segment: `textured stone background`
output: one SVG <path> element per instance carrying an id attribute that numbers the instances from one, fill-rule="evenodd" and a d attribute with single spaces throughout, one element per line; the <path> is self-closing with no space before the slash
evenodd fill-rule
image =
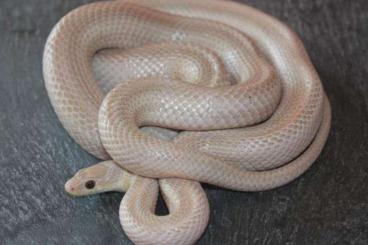
<path id="1" fill-rule="evenodd" d="M 364 0 L 286 0 L 282 1 L 268 0 L 244 0 L 244 2 L 257 7 L 283 20 L 300 34 L 322 79 L 333 108 L 332 131 L 325 150 L 313 167 L 299 179 L 284 187 L 275 190 L 258 193 L 241 193 L 212 188 L 206 188 L 211 206 L 211 219 L 207 230 L 198 244 L 368 244 L 368 98 L 368 2 Z M 65 195 L 62 184 L 76 171 L 97 161 L 74 143 L 60 124 L 49 103 L 43 83 L 41 68 L 42 51 L 46 38 L 52 27 L 62 16 L 72 9 L 90 1 L 82 0 L 0 0 L 0 223 L 0 244 L 131 244 L 123 233 L 118 220 L 118 207 L 122 194 L 107 194 L 75 199 Z"/>

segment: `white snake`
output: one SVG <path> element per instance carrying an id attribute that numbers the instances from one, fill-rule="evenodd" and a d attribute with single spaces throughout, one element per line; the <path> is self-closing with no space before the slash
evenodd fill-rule
<path id="1" fill-rule="evenodd" d="M 71 12 L 58 23 L 51 33 L 45 47 L 43 68 L 46 87 L 52 104 L 61 122 L 73 138 L 86 150 L 100 159 L 114 159 L 80 171 L 66 185 L 67 191 L 75 195 L 83 195 L 105 191 L 127 191 L 120 208 L 120 217 L 123 228 L 132 241 L 139 244 L 187 244 L 195 242 L 205 229 L 208 219 L 208 204 L 203 191 L 197 181 L 241 191 L 258 191 L 274 188 L 290 182 L 302 174 L 317 158 L 327 140 L 331 117 L 330 106 L 318 76 L 309 59 L 300 40 L 291 30 L 277 20 L 250 7 L 227 1 L 141 0 L 132 2 L 122 0 L 85 5 Z M 158 178 L 171 215 L 155 216 L 154 209 L 158 190 L 157 181 L 150 178 Z M 139 129 L 146 126 L 156 138 Z M 180 134 L 166 129 L 184 130 Z M 85 184 L 88 179 L 93 179 L 92 185 Z"/>

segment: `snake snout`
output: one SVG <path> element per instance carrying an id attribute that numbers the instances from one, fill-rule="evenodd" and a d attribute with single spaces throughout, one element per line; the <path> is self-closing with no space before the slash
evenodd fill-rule
<path id="1" fill-rule="evenodd" d="M 87 194 L 89 193 L 84 193 L 86 192 L 82 190 L 84 189 L 79 186 L 81 186 L 79 182 L 80 181 L 75 181 L 75 180 L 73 177 L 66 182 L 64 186 L 64 190 L 70 195 L 75 196 L 82 196 Z"/>
<path id="2" fill-rule="evenodd" d="M 69 180 L 65 183 L 64 187 L 65 191 L 69 194 L 73 194 L 73 193 L 75 189 L 72 184 L 72 182 L 73 181 Z"/>

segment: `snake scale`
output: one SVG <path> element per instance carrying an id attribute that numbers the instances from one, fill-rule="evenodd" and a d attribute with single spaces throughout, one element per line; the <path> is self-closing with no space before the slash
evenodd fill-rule
<path id="1" fill-rule="evenodd" d="M 260 191 L 278 187 L 288 183 L 304 173 L 318 157 L 328 137 L 331 118 L 330 106 L 319 78 L 299 38 L 286 26 L 274 18 L 251 7 L 233 2 L 217 0 L 153 0 L 120 0 L 88 4 L 74 10 L 61 19 L 50 34 L 45 47 L 43 61 L 44 80 L 50 100 L 62 124 L 79 145 L 103 162 L 80 171 L 64 185 L 69 194 L 80 196 L 109 191 L 127 192 L 120 205 L 120 221 L 128 237 L 136 244 L 192 244 L 201 236 L 208 222 L 209 207 L 206 195 L 198 182 L 203 182 L 238 191 Z M 169 209 L 169 214 L 164 216 L 155 215 L 155 204 L 160 190 Z"/>

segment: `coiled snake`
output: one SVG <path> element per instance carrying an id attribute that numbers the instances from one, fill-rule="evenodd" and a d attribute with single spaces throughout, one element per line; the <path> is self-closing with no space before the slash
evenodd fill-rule
<path id="1" fill-rule="evenodd" d="M 300 40 L 290 29 L 275 19 L 251 7 L 232 2 L 212 0 L 195 1 L 173 0 L 136 1 L 120 0 L 85 5 L 66 15 L 53 29 L 47 41 L 44 53 L 43 68 L 45 83 L 52 104 L 62 124 L 73 138 L 86 150 L 98 158 L 108 160 L 78 172 L 65 186 L 68 192 L 75 195 L 84 195 L 106 191 L 128 191 L 120 205 L 120 218 L 123 228 L 131 240 L 138 244 L 187 244 L 195 242 L 206 228 L 209 212 L 208 203 L 199 181 L 238 191 L 259 191 L 274 188 L 290 182 L 302 174 L 315 160 L 323 148 L 329 132 L 331 116 L 330 107 L 319 78 Z M 154 211 L 158 190 L 158 182 L 170 212 L 168 216 L 155 216 Z"/>

